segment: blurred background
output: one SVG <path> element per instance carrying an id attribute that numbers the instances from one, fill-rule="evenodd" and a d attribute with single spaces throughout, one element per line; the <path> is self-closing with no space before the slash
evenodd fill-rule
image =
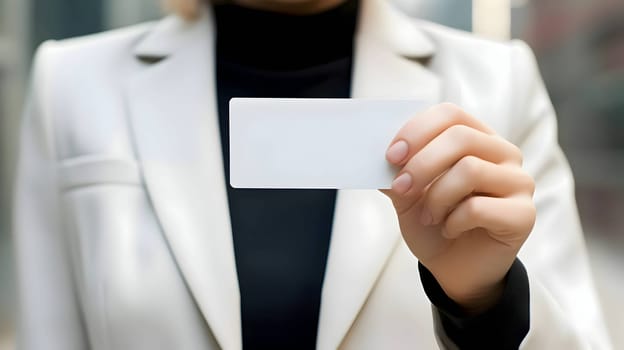
<path id="1" fill-rule="evenodd" d="M 537 55 L 541 70 L 558 114 L 561 143 L 570 161 L 576 178 L 577 198 L 590 252 L 592 267 L 615 348 L 624 349 L 624 276 L 621 272 L 624 267 L 624 0 L 392 0 L 409 14 L 496 39 L 519 38 L 528 42 Z M 14 349 L 14 321 L 15 295 L 10 230 L 10 205 L 16 148 L 16 133 L 28 80 L 28 71 L 33 53 L 38 44 L 47 39 L 59 39 L 92 33 L 143 21 L 157 19 L 162 15 L 159 0 L 0 0 L 0 350 Z"/>

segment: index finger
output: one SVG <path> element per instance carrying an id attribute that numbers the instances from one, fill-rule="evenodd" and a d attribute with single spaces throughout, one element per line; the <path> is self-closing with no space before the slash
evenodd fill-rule
<path id="1" fill-rule="evenodd" d="M 403 125 L 391 142 L 386 155 L 387 160 L 396 165 L 404 165 L 407 161 L 432 140 L 453 125 L 464 125 L 488 134 L 495 135 L 495 131 L 473 116 L 467 113 L 457 106 L 451 103 L 443 103 L 434 106 L 416 116 Z"/>

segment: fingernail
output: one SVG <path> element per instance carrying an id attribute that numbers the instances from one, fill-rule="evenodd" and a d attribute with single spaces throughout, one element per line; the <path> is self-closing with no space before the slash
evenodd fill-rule
<path id="1" fill-rule="evenodd" d="M 433 218 L 431 212 L 425 208 L 423 208 L 421 214 L 420 218 L 421 224 L 427 226 L 431 224 L 433 220 Z"/>
<path id="2" fill-rule="evenodd" d="M 396 192 L 397 193 L 402 194 L 408 191 L 410 188 L 412 184 L 412 179 L 410 174 L 408 173 L 403 173 L 395 179 L 392 183 L 392 190 Z"/>
<path id="3" fill-rule="evenodd" d="M 408 152 L 408 143 L 403 140 L 399 140 L 388 148 L 386 155 L 387 160 L 392 163 L 397 164 L 403 160 L 407 156 Z"/>

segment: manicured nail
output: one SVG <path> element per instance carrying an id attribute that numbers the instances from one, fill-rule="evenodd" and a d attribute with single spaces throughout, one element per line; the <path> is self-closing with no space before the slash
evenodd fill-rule
<path id="1" fill-rule="evenodd" d="M 387 160 L 394 164 L 398 164 L 407 156 L 408 152 L 408 143 L 403 140 L 399 140 L 388 148 L 386 155 Z"/>
<path id="2" fill-rule="evenodd" d="M 406 172 L 397 177 L 392 183 L 392 190 L 396 192 L 396 193 L 403 194 L 407 192 L 410 188 L 412 184 L 412 179 L 410 174 Z"/>
<path id="3" fill-rule="evenodd" d="M 421 212 L 420 220 L 421 224 L 426 226 L 430 225 L 433 221 L 433 218 L 431 212 L 425 208 L 423 208 Z"/>

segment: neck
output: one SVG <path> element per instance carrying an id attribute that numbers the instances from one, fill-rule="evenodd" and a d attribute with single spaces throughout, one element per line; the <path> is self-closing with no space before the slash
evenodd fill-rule
<path id="1" fill-rule="evenodd" d="M 260 10 L 275 12 L 293 15 L 307 15 L 322 12 L 337 6 L 346 0 L 230 0 L 235 4 L 239 6 Z"/>

